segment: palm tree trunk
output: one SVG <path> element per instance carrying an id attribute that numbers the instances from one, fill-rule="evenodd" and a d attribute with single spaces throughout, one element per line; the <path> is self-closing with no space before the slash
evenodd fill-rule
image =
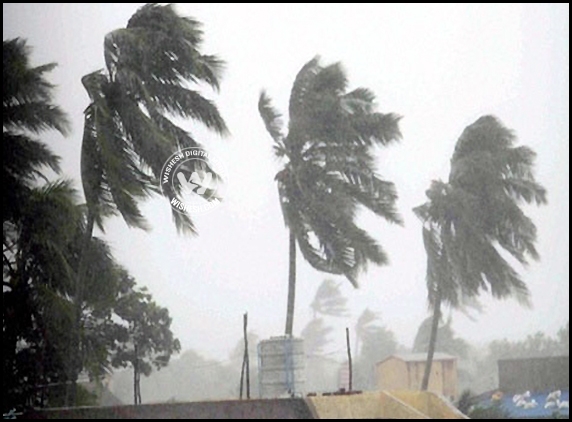
<path id="1" fill-rule="evenodd" d="M 436 297 L 435 300 L 433 317 L 431 330 L 429 343 L 427 360 L 426 362 L 424 376 L 422 381 L 421 390 L 426 392 L 428 389 L 432 365 L 436 347 L 438 333 L 438 329 L 441 318 L 441 309 L 442 295 L 440 287 L 437 285 Z"/>
<path id="2" fill-rule="evenodd" d="M 137 405 L 137 396 L 138 398 L 137 391 L 137 369 L 135 364 L 134 369 L 133 387 L 134 401 L 134 405 Z"/>
<path id="3" fill-rule="evenodd" d="M 139 403 L 139 396 L 140 398 L 139 389 L 139 367 L 138 354 L 137 347 L 135 344 L 134 349 L 135 358 L 133 362 L 133 369 L 134 375 L 133 382 L 134 404 L 134 405 L 138 405 Z"/>
<path id="4" fill-rule="evenodd" d="M 296 239 L 293 231 L 291 229 L 290 233 L 289 246 L 289 278 L 288 291 L 287 314 L 285 332 L 286 336 L 292 336 L 293 330 L 293 324 L 295 303 L 296 285 Z"/>
<path id="5" fill-rule="evenodd" d="M 66 394 L 66 398 L 65 402 L 66 406 L 71 406 L 76 405 L 77 395 L 77 381 L 82 368 L 81 359 L 81 316 L 85 281 L 87 274 L 87 252 L 92 239 L 95 219 L 92 213 L 88 210 L 86 229 L 80 256 L 76 281 L 74 298 L 75 304 L 74 331 L 71 337 L 71 346 L 70 350 L 71 356 L 71 370 L 69 382 Z"/>
<path id="6" fill-rule="evenodd" d="M 141 392 L 140 382 L 141 378 L 141 372 L 139 371 L 137 375 L 137 405 L 139 405 L 142 403 Z"/>

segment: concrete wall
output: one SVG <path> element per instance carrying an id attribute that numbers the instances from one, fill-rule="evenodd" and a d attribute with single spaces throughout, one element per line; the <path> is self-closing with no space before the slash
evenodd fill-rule
<path id="1" fill-rule="evenodd" d="M 459 398 L 458 385 L 458 364 L 456 360 L 449 361 L 443 361 L 443 390 L 442 394 L 446 397 L 453 400 Z"/>
<path id="2" fill-rule="evenodd" d="M 30 412 L 22 417 L 26 419 L 311 419 L 313 415 L 304 399 L 275 399 L 273 400 L 265 400 L 223 401 L 165 404 L 159 404 L 132 406 L 102 407 L 90 407 L 66 409 L 55 409 Z"/>
<path id="3" fill-rule="evenodd" d="M 459 412 L 447 399 L 435 393 L 430 392 L 406 391 L 394 391 L 386 393 L 390 396 L 415 409 L 426 416 L 431 419 L 468 419 L 468 417 Z"/>
<path id="4" fill-rule="evenodd" d="M 407 365 L 403 360 L 393 357 L 391 357 L 377 365 L 376 369 L 377 371 L 377 382 L 378 390 L 406 390 L 410 388 L 410 382 Z"/>
<path id="5" fill-rule="evenodd" d="M 448 419 L 461 419 L 466 418 L 440 397 L 432 393 L 418 392 L 388 392 L 384 391 L 360 394 L 310 397 L 305 399 L 281 399 L 205 402 L 92 408 L 57 409 L 32 412 L 22 416 L 26 419 L 333 419 L 427 419 L 431 418 Z"/>
<path id="6" fill-rule="evenodd" d="M 428 419 L 428 417 L 407 404 L 391 396 L 385 392 L 378 392 L 374 393 L 366 393 L 354 395 L 324 396 L 312 397 L 306 399 L 313 414 L 316 419 Z"/>
<path id="7" fill-rule="evenodd" d="M 390 357 L 385 361 L 377 365 L 377 385 L 379 390 L 409 390 L 420 391 L 425 368 L 425 362 L 406 362 L 396 357 Z M 433 361 L 428 390 L 444 396 L 450 399 L 456 399 L 458 396 L 458 377 L 457 364 L 456 360 Z"/>

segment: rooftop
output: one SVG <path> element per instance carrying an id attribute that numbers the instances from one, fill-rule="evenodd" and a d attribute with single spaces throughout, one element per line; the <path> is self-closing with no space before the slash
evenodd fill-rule
<path id="1" fill-rule="evenodd" d="M 395 354 L 390 356 L 381 362 L 378 363 L 383 363 L 392 358 L 401 360 L 405 362 L 425 362 L 427 359 L 427 353 L 411 353 L 407 354 Z M 437 352 L 434 355 L 433 361 L 443 361 L 456 360 L 456 357 L 445 353 Z"/>

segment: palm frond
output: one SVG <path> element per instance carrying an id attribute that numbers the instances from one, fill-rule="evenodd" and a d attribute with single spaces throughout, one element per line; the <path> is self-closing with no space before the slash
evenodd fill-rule
<path id="1" fill-rule="evenodd" d="M 43 143 L 37 140 L 32 139 L 24 135 L 18 135 L 9 131 L 3 133 L 2 151 L 3 155 L 3 169 L 5 173 L 22 180 L 31 180 L 37 177 L 45 178 L 42 171 L 46 167 L 57 173 L 60 173 L 60 157 L 56 155 Z"/>
<path id="2" fill-rule="evenodd" d="M 24 40 L 17 38 L 3 42 L 3 125 L 5 129 L 27 130 L 37 133 L 46 129 L 54 129 L 65 135 L 69 129 L 69 122 L 64 112 L 58 107 L 53 104 L 53 96 L 54 86 L 45 79 L 45 73 L 49 72 L 57 66 L 53 63 L 31 68 L 29 57 L 30 51 Z"/>
<path id="3" fill-rule="evenodd" d="M 290 97 L 289 110 L 289 114 L 291 125 L 295 125 L 297 119 L 304 117 L 307 108 L 306 103 L 307 97 L 306 97 L 309 92 L 312 82 L 321 69 L 319 64 L 320 58 L 317 56 L 304 65 L 297 75 L 294 82 Z"/>
<path id="4" fill-rule="evenodd" d="M 282 130 L 283 124 L 280 113 L 272 106 L 271 99 L 264 90 L 260 94 L 258 105 L 258 109 L 267 130 L 275 142 L 279 145 L 281 145 L 284 137 Z"/>

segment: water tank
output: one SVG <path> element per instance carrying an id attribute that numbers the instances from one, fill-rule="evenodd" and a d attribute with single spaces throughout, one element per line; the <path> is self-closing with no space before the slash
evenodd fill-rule
<path id="1" fill-rule="evenodd" d="M 259 388 L 261 398 L 274 398 L 296 396 L 304 395 L 305 374 L 305 358 L 303 340 L 287 336 L 283 336 L 261 341 L 258 346 L 259 384 Z"/>

